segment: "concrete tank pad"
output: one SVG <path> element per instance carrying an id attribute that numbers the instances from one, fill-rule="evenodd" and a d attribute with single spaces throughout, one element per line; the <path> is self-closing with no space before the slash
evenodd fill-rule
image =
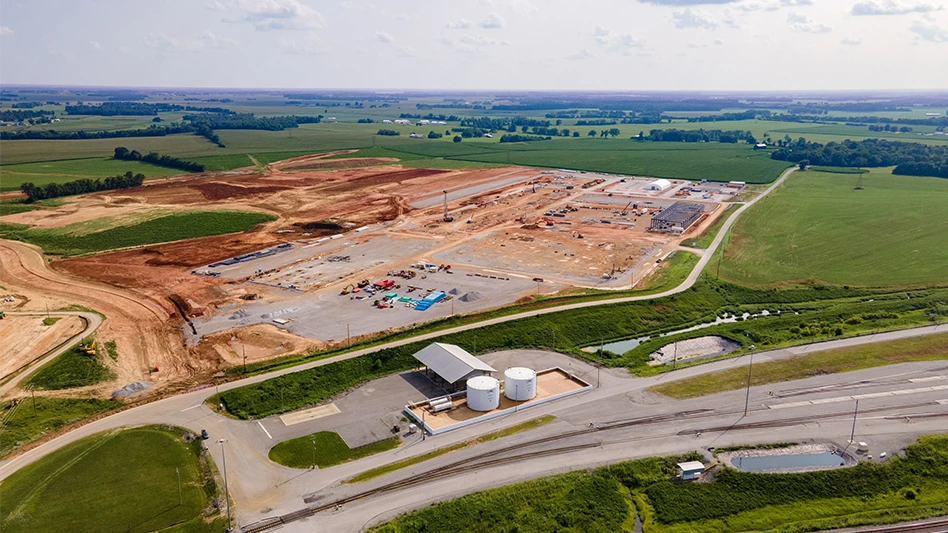
<path id="1" fill-rule="evenodd" d="M 286 414 L 279 416 L 285 426 L 289 426 L 308 421 L 340 413 L 340 409 L 334 404 L 326 405 Z"/>
<path id="2" fill-rule="evenodd" d="M 475 411 L 467 407 L 466 391 L 449 395 L 453 408 L 437 413 L 433 413 L 428 400 L 409 404 L 403 411 L 432 436 L 440 434 L 501 416 L 514 411 L 538 405 L 576 394 L 591 388 L 590 384 L 558 367 L 537 371 L 537 395 L 532 399 L 518 402 L 509 399 L 501 393 L 499 408 L 486 412 Z"/>

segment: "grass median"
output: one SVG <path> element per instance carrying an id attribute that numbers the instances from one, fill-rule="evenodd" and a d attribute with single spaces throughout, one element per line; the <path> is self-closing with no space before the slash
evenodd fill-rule
<path id="1" fill-rule="evenodd" d="M 751 382 L 751 386 L 802 379 L 818 375 L 853 371 L 875 367 L 906 362 L 948 359 L 948 332 L 931 335 L 817 352 L 788 359 L 754 364 Z M 684 399 L 744 388 L 747 384 L 747 371 L 743 368 L 735 368 L 677 381 L 668 382 L 649 388 L 654 392 L 678 399 Z"/>
<path id="2" fill-rule="evenodd" d="M 282 442 L 271 448 L 268 455 L 270 460 L 279 464 L 292 468 L 307 469 L 314 465 L 320 468 L 325 468 L 372 455 L 393 449 L 400 445 L 400 440 L 397 436 L 354 448 L 350 448 L 336 432 L 323 431 Z"/>

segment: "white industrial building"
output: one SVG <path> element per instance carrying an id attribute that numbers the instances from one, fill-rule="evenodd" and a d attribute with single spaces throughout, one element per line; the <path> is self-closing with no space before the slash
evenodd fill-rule
<path id="1" fill-rule="evenodd" d="M 703 474 L 705 467 L 700 461 L 689 461 L 688 462 L 678 463 L 677 466 L 681 472 L 680 477 L 683 480 L 691 480 L 700 478 L 701 474 Z"/>
<path id="2" fill-rule="evenodd" d="M 668 189 L 672 185 L 670 181 L 666 179 L 658 179 L 646 185 L 645 189 L 655 191 L 662 191 Z"/>
<path id="3" fill-rule="evenodd" d="M 426 376 L 447 391 L 456 391 L 463 387 L 470 378 L 481 376 L 488 376 L 496 370 L 456 345 L 440 343 L 433 343 L 413 355 L 424 366 Z"/>

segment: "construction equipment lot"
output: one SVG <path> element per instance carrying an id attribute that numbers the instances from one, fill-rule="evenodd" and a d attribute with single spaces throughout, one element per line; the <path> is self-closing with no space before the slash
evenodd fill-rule
<path id="1" fill-rule="evenodd" d="M 172 242 L 51 262 L 51 267 L 69 277 L 105 283 L 164 310 L 154 314 L 155 328 L 182 332 L 185 342 L 162 357 L 163 375 L 151 378 L 184 383 L 242 361 L 247 344 L 233 342 L 245 328 L 255 328 L 256 345 L 247 360 L 259 360 L 301 349 L 320 348 L 448 316 L 499 307 L 537 293 L 550 294 L 572 286 L 613 289 L 633 287 L 655 271 L 656 263 L 676 250 L 682 238 L 701 232 L 724 210 L 720 203 L 731 198 L 733 190 L 722 185 L 673 181 L 660 190 L 652 190 L 654 179 L 516 167 L 447 170 L 401 167 L 394 161 L 347 159 L 344 168 L 321 162 L 325 154 L 271 164 L 263 172 L 190 175 L 151 181 L 139 188 L 100 192 L 77 197 L 60 207 L 8 216 L 4 221 L 51 229 L 89 220 L 107 226 L 183 210 L 229 209 L 267 213 L 277 218 L 248 232 Z M 679 200 L 702 202 L 706 213 L 680 237 L 647 231 L 651 215 Z M 137 351 L 130 338 L 117 337 L 120 354 Z M 143 369 L 157 364 L 147 359 Z"/>

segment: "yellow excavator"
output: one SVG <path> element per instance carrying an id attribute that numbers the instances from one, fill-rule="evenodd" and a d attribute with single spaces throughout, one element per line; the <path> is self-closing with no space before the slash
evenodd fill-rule
<path id="1" fill-rule="evenodd" d="M 341 291 L 340 295 L 345 295 L 349 294 L 354 287 L 354 285 L 353 284 L 349 284 Z"/>
<path id="2" fill-rule="evenodd" d="M 79 347 L 80 351 L 88 355 L 96 355 L 96 342 L 94 339 L 89 343 L 81 343 Z"/>

